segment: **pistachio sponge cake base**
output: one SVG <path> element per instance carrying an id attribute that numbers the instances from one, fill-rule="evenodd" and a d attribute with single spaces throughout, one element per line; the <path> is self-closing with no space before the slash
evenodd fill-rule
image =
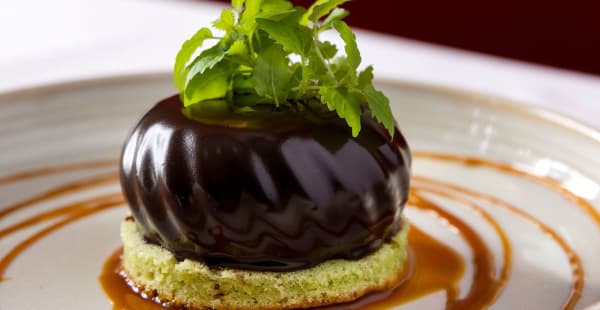
<path id="1" fill-rule="evenodd" d="M 187 259 L 179 262 L 172 253 L 162 247 L 145 242 L 134 220 L 123 220 L 121 228 L 121 236 L 123 243 L 122 272 L 138 289 L 157 297 L 162 301 L 192 309 L 287 309 L 316 307 L 352 301 L 370 292 L 390 288 L 402 279 L 407 253 L 408 222 L 404 220 L 403 229 L 377 251 L 359 260 L 333 259 L 307 269 L 289 272 L 275 272 L 251 271 L 221 268 L 209 268 L 201 262 Z"/>

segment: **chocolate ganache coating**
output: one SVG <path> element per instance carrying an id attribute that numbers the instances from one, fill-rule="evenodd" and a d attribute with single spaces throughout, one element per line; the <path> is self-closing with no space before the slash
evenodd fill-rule
<path id="1" fill-rule="evenodd" d="M 251 270 L 286 271 L 310 267 L 332 258 L 358 259 L 374 251 L 401 229 L 402 221 L 401 213 L 408 196 L 411 156 L 406 142 L 397 128 L 392 141 L 384 129 L 365 112 L 362 118 L 362 130 L 355 139 L 346 123 L 332 112 L 259 112 L 239 114 L 234 113 L 215 115 L 183 108 L 177 95 L 160 102 L 142 117 L 128 139 L 122 152 L 120 172 L 122 189 L 135 219 L 148 242 L 160 245 L 174 253 L 178 259 L 188 258 L 201 261 L 211 267 L 226 267 Z"/>

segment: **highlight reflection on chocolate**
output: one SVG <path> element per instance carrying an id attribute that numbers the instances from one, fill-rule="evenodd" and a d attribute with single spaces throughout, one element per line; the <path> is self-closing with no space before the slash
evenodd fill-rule
<path id="1" fill-rule="evenodd" d="M 202 261 L 210 266 L 258 270 L 291 270 L 308 267 L 333 258 L 358 259 L 376 250 L 401 228 L 401 210 L 408 197 L 410 154 L 405 140 L 397 129 L 392 142 L 381 126 L 369 117 L 363 117 L 361 134 L 353 139 L 347 124 L 333 112 L 326 111 L 280 112 L 266 111 L 238 114 L 209 115 L 205 112 L 183 109 L 178 96 L 173 96 L 159 103 L 142 118 L 133 131 L 122 153 L 121 182 L 125 197 L 147 241 L 160 245 L 182 258 L 189 258 Z"/>

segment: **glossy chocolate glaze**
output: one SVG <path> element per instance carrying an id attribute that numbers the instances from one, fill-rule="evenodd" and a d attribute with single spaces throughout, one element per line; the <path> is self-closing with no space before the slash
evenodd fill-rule
<path id="1" fill-rule="evenodd" d="M 121 160 L 121 185 L 131 210 L 147 241 L 158 244 L 175 253 L 178 258 L 188 258 L 202 261 L 210 266 L 255 270 L 286 271 L 309 267 L 331 258 L 358 259 L 376 250 L 401 228 L 401 212 L 408 197 L 411 154 L 405 140 L 397 129 L 392 142 L 383 128 L 366 115 L 362 117 L 362 129 L 359 136 L 354 139 L 346 123 L 331 112 L 289 112 L 210 115 L 206 113 L 183 109 L 179 97 L 173 96 L 160 102 L 139 121 L 125 145 Z"/>

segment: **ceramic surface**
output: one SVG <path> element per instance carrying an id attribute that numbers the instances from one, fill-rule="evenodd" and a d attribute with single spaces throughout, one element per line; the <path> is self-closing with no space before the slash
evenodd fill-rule
<path id="1" fill-rule="evenodd" d="M 536 224 L 498 207 L 490 197 L 498 199 L 536 218 L 566 242 L 580 258 L 585 272 L 583 293 L 575 308 L 581 309 L 600 302 L 600 225 L 577 203 L 577 197 L 591 205 L 592 212 L 600 212 L 600 132 L 553 113 L 525 107 L 496 98 L 422 86 L 382 81 L 381 86 L 389 96 L 398 122 L 416 155 L 412 164 L 416 185 L 425 177 L 480 193 L 482 197 L 459 195 L 489 213 L 506 233 L 512 248 L 512 264 L 506 288 L 491 308 L 496 309 L 559 309 L 567 297 L 572 280 L 571 269 L 563 249 Z M 156 102 L 174 92 L 168 74 L 107 79 L 53 86 L 0 96 L 0 211 L 65 184 L 81 181 L 116 172 L 117 166 L 109 164 L 57 173 L 46 173 L 37 177 L 7 178 L 22 172 L 95 161 L 117 160 L 126 134 L 143 112 Z M 108 309 L 112 308 L 97 282 L 104 260 L 121 245 L 118 235 L 119 222 L 127 211 L 125 205 L 102 212 L 54 231 L 21 253 L 8 268 L 0 285 L 0 309 Z M 117 179 L 30 203 L 29 207 L 0 217 L 0 232 L 32 216 L 70 203 L 120 192 Z M 413 224 L 455 248 L 465 258 L 467 269 L 460 283 L 462 295 L 469 289 L 473 274 L 470 251 L 461 235 L 430 212 L 421 211 L 408 205 L 406 213 Z M 503 263 L 503 248 L 498 236 L 489 224 L 463 204 L 430 192 L 425 194 L 476 229 L 493 251 L 499 273 Z M 438 160 L 432 153 L 474 157 L 507 165 L 558 185 L 561 189 L 491 167 L 466 165 L 457 161 Z M 6 255 L 19 243 L 60 220 L 61 216 L 5 236 L 0 233 L 0 256 Z M 439 309 L 444 307 L 445 293 L 441 290 L 405 305 L 406 309 Z"/>

